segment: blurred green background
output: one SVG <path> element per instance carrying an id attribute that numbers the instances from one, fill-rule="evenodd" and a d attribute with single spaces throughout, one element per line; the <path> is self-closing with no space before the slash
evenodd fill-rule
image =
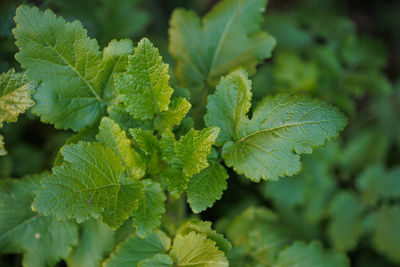
<path id="1" fill-rule="evenodd" d="M 320 97 L 337 106 L 349 117 L 349 123 L 339 139 L 303 158 L 303 171 L 300 175 L 275 182 L 253 183 L 230 171 L 229 186 L 222 199 L 200 216 L 217 223 L 218 228 L 226 234 L 239 249 L 235 253 L 241 253 L 262 247 L 266 241 L 249 236 L 244 239 L 230 232 L 232 222 L 239 218 L 250 227 L 248 234 L 266 230 L 250 219 L 249 214 L 259 214 L 259 210 L 248 210 L 249 206 L 267 207 L 279 215 L 278 221 L 263 223 L 289 240 L 301 239 L 306 240 L 320 239 L 324 244 L 346 252 L 350 256 L 353 266 L 398 266 L 400 262 L 400 11 L 400 1 L 396 0 L 271 0 L 268 5 L 263 28 L 277 38 L 277 45 L 271 58 L 258 68 L 257 73 L 252 77 L 253 83 L 254 103 L 266 95 L 282 92 L 304 93 Z M 17 50 L 12 33 L 14 12 L 21 2 L 38 6 L 42 9 L 50 8 L 68 20 L 79 19 L 87 29 L 89 36 L 96 38 L 102 48 L 112 39 L 131 38 L 135 42 L 146 36 L 159 48 L 164 60 L 170 64 L 171 77 L 174 82 L 174 61 L 168 53 L 168 31 L 170 14 L 176 8 L 180 7 L 194 10 L 201 15 L 207 12 L 218 0 L 55 0 L 33 1 L 2 0 L 0 4 L 0 74 L 12 67 L 21 70 L 13 57 Z M 51 126 L 41 123 L 38 118 L 28 112 L 15 123 L 5 125 L 0 131 L 5 138 L 9 156 L 0 158 L 0 178 L 11 177 L 17 178 L 51 168 L 57 151 L 73 133 L 56 130 Z M 250 255 L 247 263 L 234 263 L 238 266 L 256 266 L 268 252 L 262 251 L 258 255 Z M 12 255 L 3 257 L 1 262 L 18 262 Z"/>

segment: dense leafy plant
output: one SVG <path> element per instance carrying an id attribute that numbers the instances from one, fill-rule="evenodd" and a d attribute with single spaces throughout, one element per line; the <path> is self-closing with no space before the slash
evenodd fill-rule
<path id="1" fill-rule="evenodd" d="M 352 53 L 359 44 L 353 33 L 321 43 L 312 41 L 307 32 L 296 28 L 296 20 L 302 20 L 307 12 L 302 11 L 283 22 L 284 14 L 272 14 L 265 24 L 278 38 L 276 60 L 257 71 L 257 67 L 270 57 L 277 40 L 263 29 L 266 0 L 223 0 L 201 18 L 192 11 L 178 9 L 173 12 L 170 21 L 168 50 L 177 64 L 167 65 L 150 39 L 142 38 L 135 47 L 130 39 L 112 40 L 101 50 L 99 44 L 106 44 L 112 33 L 119 37 L 138 33 L 119 20 L 133 3 L 121 0 L 119 4 L 95 8 L 97 1 L 89 1 L 95 11 L 89 19 L 103 23 L 105 14 L 116 14 L 116 24 L 122 23 L 117 33 L 106 24 L 98 26 L 98 40 L 89 37 L 80 21 L 68 22 L 51 11 L 23 5 L 16 9 L 14 35 L 19 50 L 15 56 L 22 69 L 19 73 L 12 69 L 0 76 L 0 124 L 13 122 L 28 109 L 44 123 L 51 124 L 57 129 L 73 132 L 56 154 L 50 170 L 18 179 L 2 179 L 0 190 L 0 252 L 5 253 L 23 253 L 23 266 L 52 266 L 63 260 L 70 266 L 238 266 L 350 266 L 346 252 L 353 250 L 362 238 L 371 238 L 371 247 L 398 263 L 399 239 L 390 235 L 398 232 L 399 219 L 400 175 L 398 167 L 384 168 L 382 158 L 388 151 L 384 148 L 369 168 L 352 155 L 366 151 L 382 131 L 367 132 L 362 139 L 355 135 L 345 142 L 336 141 L 311 155 L 302 156 L 336 138 L 347 124 L 347 118 L 331 102 L 343 108 L 353 119 L 356 115 L 353 97 L 360 96 L 370 79 L 378 80 L 375 89 L 383 98 L 390 97 L 391 86 L 379 69 L 385 64 L 379 57 L 367 59 L 369 45 L 356 54 Z M 213 230 L 211 221 L 200 220 L 198 214 L 212 207 L 228 187 L 229 176 L 247 183 L 266 181 L 254 190 L 271 203 L 270 210 L 248 197 L 241 205 L 226 207 Z M 343 172 L 339 181 L 331 177 L 336 167 Z M 356 175 L 355 182 L 343 188 L 340 183 Z M 0 136 L 0 155 L 7 155 L 2 135 Z M 68 14 L 71 10 L 56 2 L 55 7 Z M 145 13 L 139 20 L 144 26 L 149 15 Z M 291 47 L 293 38 L 302 44 Z M 375 63 L 363 68 L 366 59 Z M 383 117 L 388 120 L 392 118 L 389 110 Z M 300 61 L 307 52 L 308 63 Z M 286 29 L 296 32 L 285 37 Z M 397 137 L 385 139 L 388 145 Z M 276 88 L 272 95 L 264 92 Z M 338 79 L 338 84 L 332 85 L 332 79 Z M 321 241 L 333 247 L 327 249 Z"/>

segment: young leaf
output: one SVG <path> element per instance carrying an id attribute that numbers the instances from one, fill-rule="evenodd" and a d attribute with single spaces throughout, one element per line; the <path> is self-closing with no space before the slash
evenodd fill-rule
<path id="1" fill-rule="evenodd" d="M 206 128 L 200 131 L 198 131 L 191 129 L 185 136 L 181 137 L 175 147 L 176 155 L 180 160 L 183 166 L 183 172 L 186 176 L 191 177 L 195 174 L 199 173 L 204 168 L 208 167 L 207 157 L 210 152 L 211 148 L 215 141 L 218 135 L 219 130 L 216 126 L 211 128 Z"/>
<path id="2" fill-rule="evenodd" d="M 200 131 L 192 129 L 184 136 L 181 137 L 179 141 L 176 141 L 174 136 L 171 131 L 166 131 L 163 135 L 161 142 L 164 157 L 169 165 L 163 173 L 163 181 L 167 186 L 172 195 L 178 197 L 187 187 L 190 178 L 208 166 L 207 157 L 215 140 L 218 135 L 219 129 L 215 127 L 213 128 L 206 128 Z"/>
<path id="3" fill-rule="evenodd" d="M 191 104 L 184 98 L 175 98 L 171 100 L 171 104 L 168 110 L 164 112 L 161 113 L 160 116 L 156 119 L 155 124 L 157 129 L 162 132 L 167 129 L 172 130 L 174 126 L 179 125 L 190 109 L 191 108 Z"/>
<path id="4" fill-rule="evenodd" d="M 144 176 L 146 167 L 144 163 L 137 152 L 131 147 L 131 141 L 127 138 L 126 134 L 114 121 L 107 117 L 103 117 L 101 121 L 99 129 L 99 133 L 97 136 L 97 140 L 107 145 L 113 149 L 118 152 L 119 156 L 125 165 L 129 170 L 132 177 L 138 179 L 142 178 Z"/>
<path id="5" fill-rule="evenodd" d="M 134 129 L 129 129 L 129 131 L 134 140 L 135 146 L 142 151 L 141 156 L 147 166 L 147 170 L 150 174 L 155 175 L 159 175 L 163 167 L 160 164 L 160 159 L 161 155 L 160 148 L 160 142 L 157 137 L 153 135 L 151 131 L 138 128 Z"/>
<path id="6" fill-rule="evenodd" d="M 231 244 L 224 236 L 211 228 L 212 223 L 207 221 L 202 221 L 195 219 L 188 221 L 180 226 L 177 232 L 183 236 L 190 233 L 190 232 L 194 231 L 201 234 L 206 234 L 208 239 L 210 239 L 214 241 L 220 250 L 224 251 L 226 254 L 232 249 L 232 245 Z"/>
<path id="7" fill-rule="evenodd" d="M 67 145 L 62 148 L 62 154 L 65 160 L 64 164 L 53 169 L 53 175 L 45 178 L 42 182 L 43 185 L 36 198 L 33 204 L 33 209 L 48 215 L 54 215 L 59 218 L 74 218 L 78 222 L 83 222 L 91 217 L 98 218 L 101 214 L 104 222 L 113 229 L 118 228 L 129 216 L 132 211 L 137 208 L 139 196 L 143 186 L 140 182 L 135 181 L 125 174 L 126 171 L 122 161 L 117 153 L 109 147 L 99 143 L 95 143 L 80 142 L 77 144 Z"/>
<path id="8" fill-rule="evenodd" d="M 140 261 L 138 266 L 141 267 L 171 267 L 173 266 L 173 262 L 171 258 L 167 255 L 163 254 L 156 254 L 153 258 Z"/>
<path id="9" fill-rule="evenodd" d="M 72 247 L 78 243 L 78 230 L 76 224 L 70 221 L 62 221 L 58 220 L 54 217 L 46 217 L 31 210 L 31 205 L 36 192 L 40 186 L 40 180 L 48 175 L 46 172 L 40 175 L 24 178 L 20 180 L 10 179 L 2 180 L 0 188 L 0 249 L 2 253 L 23 253 L 23 266 L 53 266 L 61 259 L 65 259 L 69 254 Z"/>
<path id="10" fill-rule="evenodd" d="M 139 149 L 145 153 L 147 155 L 153 154 L 160 149 L 160 143 L 158 139 L 148 130 L 144 130 L 139 128 L 135 128 L 133 129 L 129 129 L 129 131 Z"/>
<path id="11" fill-rule="evenodd" d="M 16 38 L 16 44 L 20 50 L 16 55 L 16 59 L 26 71 L 28 77 L 41 83 L 34 96 L 36 104 L 32 111 L 40 116 L 42 121 L 54 124 L 56 128 L 79 130 L 96 122 L 105 112 L 106 105 L 111 99 L 113 95 L 112 75 L 125 69 L 127 55 L 132 53 L 133 49 L 131 40 L 115 41 L 111 42 L 102 55 L 100 51 L 96 40 L 90 39 L 80 22 L 76 21 L 69 23 L 65 22 L 63 18 L 57 17 L 49 10 L 42 12 L 35 7 L 31 8 L 22 4 L 17 10 L 15 20 L 17 26 L 13 31 Z"/>
<path id="12" fill-rule="evenodd" d="M 124 104 L 126 110 L 131 114 L 133 118 L 143 120 L 152 119 L 155 115 L 159 115 L 163 111 L 167 110 L 173 90 L 169 85 L 168 65 L 164 63 L 158 51 L 147 38 L 143 38 L 138 44 L 133 56 L 129 56 L 129 65 L 126 73 L 117 76 L 115 80 L 116 87 L 119 93 L 119 98 Z"/>
<path id="13" fill-rule="evenodd" d="M 187 190 L 187 198 L 191 208 L 194 213 L 198 213 L 205 210 L 213 205 L 215 201 L 220 199 L 224 190 L 227 188 L 227 180 L 229 176 L 225 168 L 220 164 L 216 158 L 212 158 L 210 153 L 209 161 L 209 166 L 201 171 L 200 173 L 196 174 L 190 179 Z"/>
<path id="14" fill-rule="evenodd" d="M 114 246 L 114 232 L 99 220 L 94 220 L 92 219 L 82 224 L 82 229 L 79 244 L 74 249 L 67 259 L 68 267 L 77 267 L 81 266 L 90 267 L 98 267 L 102 260 L 104 255 L 112 250 Z"/>
<path id="15" fill-rule="evenodd" d="M 204 118 L 206 125 L 217 125 L 220 129 L 220 133 L 215 143 L 220 146 L 228 142 L 239 138 L 240 134 L 246 130 L 242 129 L 246 124 L 248 120 L 246 114 L 248 113 L 251 106 L 251 99 L 252 95 L 251 90 L 251 81 L 247 79 L 247 73 L 242 70 L 237 70 L 224 77 L 222 77 L 218 85 L 214 94 L 209 96 L 207 100 L 207 113 Z"/>
<path id="16" fill-rule="evenodd" d="M 143 180 L 144 189 L 139 199 L 138 209 L 134 210 L 132 214 L 133 225 L 136 227 L 138 235 L 143 238 L 153 231 L 157 227 L 161 224 L 161 217 L 165 212 L 165 203 L 166 197 L 163 190 L 159 184 L 150 180 Z"/>
<path id="17" fill-rule="evenodd" d="M 151 259 L 157 254 L 163 253 L 167 252 L 170 248 L 170 240 L 167 235 L 160 231 L 157 231 L 144 238 L 141 238 L 135 235 L 130 237 L 125 241 L 118 246 L 116 250 L 104 263 L 104 267 L 125 267 L 138 266 L 139 262 L 145 259 Z"/>
<path id="18" fill-rule="evenodd" d="M 142 121 L 133 119 L 133 118 L 125 109 L 122 103 L 118 103 L 120 104 L 112 105 L 108 106 L 107 110 L 109 117 L 117 123 L 123 130 L 127 131 L 131 128 L 139 128 L 143 129 L 150 130 L 153 128 L 152 121 Z"/>
<path id="19" fill-rule="evenodd" d="M 250 105 L 250 83 L 247 79 L 247 74 L 242 70 L 236 70 L 221 80 L 221 84 L 217 88 L 216 93 L 208 98 L 207 111 L 205 119 L 207 127 L 216 126 L 221 127 L 223 134 L 218 144 L 223 144 L 222 156 L 226 164 L 240 174 L 244 174 L 252 180 L 257 182 L 261 179 L 277 180 L 280 176 L 297 174 L 300 170 L 301 166 L 299 154 L 306 153 L 311 153 L 313 148 L 321 146 L 327 141 L 337 136 L 339 131 L 343 129 L 346 124 L 346 117 L 334 107 L 325 102 L 305 96 L 292 96 L 285 94 L 264 98 L 254 111 L 251 120 L 245 115 Z M 233 105 L 234 109 L 229 107 Z"/>
<path id="20" fill-rule="evenodd" d="M 400 263 L 400 256 L 398 252 L 400 251 L 400 208 L 397 206 L 387 207 L 389 206 L 385 206 L 376 211 L 372 216 L 372 224 L 373 230 L 372 243 L 376 250 L 385 255 L 396 263 Z"/>
<path id="21" fill-rule="evenodd" d="M 336 267 L 343 267 L 350 266 L 349 261 L 346 256 L 342 254 L 335 251 L 326 251 L 318 241 L 314 241 L 307 245 L 307 244 L 303 242 L 297 241 L 292 245 L 281 252 L 279 256 L 278 262 L 276 266 L 283 267 L 306 267 L 313 266 Z"/>
<path id="22" fill-rule="evenodd" d="M 363 230 L 362 219 L 362 214 L 365 208 L 360 199 L 354 194 L 349 192 L 343 191 L 336 196 L 333 200 L 330 208 L 331 218 L 330 223 L 328 227 L 328 231 L 330 238 L 335 246 L 340 251 L 345 251 L 353 249 L 357 244 Z"/>
<path id="23" fill-rule="evenodd" d="M 170 255 L 173 260 L 176 264 L 176 266 L 188 266 L 211 267 L 221 267 L 228 266 L 229 264 L 227 259 L 223 252 L 219 250 L 214 241 L 207 239 L 207 235 L 203 234 L 197 233 L 193 231 L 188 234 L 183 236 L 179 234 L 175 237 Z"/>
<path id="24" fill-rule="evenodd" d="M 212 87 L 216 85 L 220 77 L 236 67 L 241 66 L 245 67 L 250 73 L 254 73 L 256 65 L 269 57 L 276 42 L 274 38 L 265 32 L 259 30 L 267 0 L 224 0 L 213 8 L 202 20 L 194 12 L 178 9 L 172 14 L 169 33 L 170 39 L 169 50 L 178 62 L 177 75 L 183 85 L 189 88 L 195 88 L 206 84 Z"/>

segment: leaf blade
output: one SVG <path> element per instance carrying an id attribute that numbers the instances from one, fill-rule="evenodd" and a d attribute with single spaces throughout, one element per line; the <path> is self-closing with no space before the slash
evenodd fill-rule
<path id="1" fill-rule="evenodd" d="M 301 165 L 299 154 L 311 153 L 313 148 L 324 145 L 326 141 L 334 139 L 347 123 L 346 117 L 334 107 L 325 102 L 305 96 L 293 96 L 286 94 L 281 94 L 264 98 L 254 111 L 251 120 L 245 114 L 249 105 L 249 93 L 241 95 L 246 98 L 243 105 L 235 105 L 235 109 L 230 109 L 227 116 L 218 115 L 218 109 L 214 108 L 217 104 L 225 102 L 227 87 L 226 83 L 236 85 L 228 87 L 237 98 L 239 90 L 246 92 L 249 84 L 246 73 L 242 70 L 237 70 L 228 74 L 227 78 L 221 80 L 222 85 L 217 87 L 216 93 L 209 98 L 210 102 L 206 117 L 207 126 L 217 126 L 223 129 L 223 138 L 219 140 L 219 145 L 223 144 L 222 156 L 228 167 L 233 167 L 237 173 L 244 174 L 252 180 L 257 182 L 263 179 L 275 180 L 284 175 L 294 175 L 300 171 Z M 210 119 L 214 117 L 219 119 Z"/>
<path id="2" fill-rule="evenodd" d="M 162 111 L 167 110 L 173 90 L 169 85 L 168 65 L 164 63 L 158 51 L 148 39 L 144 38 L 139 42 L 134 55 L 129 57 L 129 65 L 126 73 L 116 77 L 116 87 L 119 93 L 119 97 L 124 104 L 126 110 L 136 119 L 144 120 L 151 119 Z"/>
<path id="3" fill-rule="evenodd" d="M 127 178 L 124 172 L 124 168 L 120 159 L 114 150 L 100 143 L 88 143 L 82 141 L 76 144 L 68 145 L 63 147 L 62 152 L 65 162 L 60 166 L 54 167 L 52 176 L 43 180 L 43 185 L 36 198 L 33 204 L 33 209 L 47 214 L 51 214 L 59 218 L 74 218 L 77 222 L 82 222 L 92 217 L 97 218 L 102 215 L 103 221 L 113 229 L 118 228 L 129 216 L 133 209 L 137 208 L 139 194 L 142 189 L 142 185 L 138 182 L 132 179 Z"/>
<path id="4" fill-rule="evenodd" d="M 144 184 L 144 191 L 142 195 L 139 200 L 138 209 L 134 210 L 132 214 L 133 225 L 136 227 L 138 235 L 143 238 L 152 232 L 156 227 L 160 226 L 162 214 L 166 213 L 165 212 L 165 203 L 166 197 L 160 185 L 156 182 L 149 180 L 145 180 L 141 182 Z"/>
<path id="5" fill-rule="evenodd" d="M 197 233 L 193 231 L 188 234 L 183 236 L 179 234 L 175 237 L 170 256 L 178 266 L 187 266 L 189 265 L 207 267 L 219 267 L 228 266 L 228 262 L 226 257 L 223 252 L 218 249 L 215 245 L 215 242 L 209 239 L 207 239 L 207 235 L 203 234 Z"/>
<path id="6" fill-rule="evenodd" d="M 173 12 L 170 22 L 170 27 L 169 32 L 170 40 L 169 51 L 174 56 L 178 63 L 177 70 L 177 76 L 185 87 L 192 88 L 207 85 L 212 87 L 215 86 L 221 75 L 225 74 L 232 69 L 241 66 L 245 67 L 249 72 L 254 73 L 257 64 L 270 56 L 272 50 L 276 43 L 275 39 L 266 33 L 260 30 L 260 26 L 267 1 L 265 0 L 251 0 L 247 1 L 231 0 L 226 0 L 221 2 L 217 5 L 201 19 L 193 12 L 180 9 Z"/>
<path id="7" fill-rule="evenodd" d="M 23 266 L 37 266 L 54 265 L 61 259 L 67 258 L 71 250 L 78 242 L 78 230 L 76 224 L 71 221 L 60 221 L 53 217 L 47 217 L 32 211 L 30 207 L 32 203 L 36 192 L 40 186 L 40 180 L 48 175 L 48 173 L 44 173 L 39 175 L 27 177 L 19 180 L 13 179 L 4 179 L 0 188 L 0 248 L 3 253 L 23 253 Z M 43 249 L 37 250 L 38 246 Z"/>

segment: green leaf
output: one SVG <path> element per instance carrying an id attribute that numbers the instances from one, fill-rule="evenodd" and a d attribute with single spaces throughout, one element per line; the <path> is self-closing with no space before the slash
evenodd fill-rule
<path id="1" fill-rule="evenodd" d="M 217 139 L 216 145 L 222 145 L 227 142 L 238 139 L 246 130 L 242 128 L 245 127 L 248 120 L 246 115 L 249 111 L 251 106 L 251 99 L 252 95 L 251 90 L 251 81 L 247 79 L 247 73 L 243 70 L 239 69 L 222 78 L 219 83 L 214 94 L 209 96 L 207 100 L 207 113 L 204 118 L 206 125 L 217 125 L 220 129 L 220 133 Z"/>
<path id="2" fill-rule="evenodd" d="M 112 41 L 102 54 L 96 40 L 88 38 L 86 31 L 78 20 L 68 24 L 62 17 L 56 17 L 52 11 L 48 10 L 41 12 L 35 7 L 31 8 L 22 4 L 17 10 L 15 20 L 17 26 L 13 31 L 16 38 L 16 44 L 21 52 L 16 53 L 16 58 L 31 79 L 41 83 L 34 96 L 36 104 L 32 111 L 40 116 L 42 121 L 54 124 L 56 128 L 78 130 L 94 124 L 105 112 L 106 105 L 113 97 L 113 74 L 124 71 L 126 66 L 127 56 L 132 53 L 133 48 L 131 40 Z"/>
<path id="3" fill-rule="evenodd" d="M 345 116 L 334 107 L 325 102 L 305 96 L 294 96 L 283 94 L 264 98 L 254 111 L 251 120 L 245 115 L 250 105 L 249 90 L 250 83 L 247 79 L 247 74 L 242 70 L 236 70 L 221 80 L 221 84 L 217 88 L 216 93 L 208 98 L 206 121 L 207 127 L 216 126 L 223 128 L 223 138 L 219 139 L 219 144 L 223 144 L 222 156 L 229 167 L 233 167 L 237 173 L 244 174 L 252 180 L 257 182 L 261 179 L 277 180 L 280 176 L 297 174 L 301 168 L 300 158 L 298 154 L 311 153 L 313 148 L 322 146 L 327 141 L 337 136 L 339 131 L 343 129 L 347 122 Z M 229 108 L 233 105 L 234 109 Z M 220 114 L 224 114 L 223 118 Z"/>
<path id="4" fill-rule="evenodd" d="M 156 182 L 149 180 L 143 180 L 144 189 L 139 199 L 138 209 L 134 210 L 132 214 L 133 225 L 137 228 L 137 234 L 141 237 L 145 237 L 161 224 L 161 218 L 165 211 L 165 203 L 166 197 L 160 185 Z"/>
<path id="5" fill-rule="evenodd" d="M 0 192 L 0 251 L 3 253 L 23 253 L 23 265 L 32 267 L 41 266 L 53 266 L 61 259 L 65 259 L 69 254 L 72 247 L 78 243 L 78 230 L 76 224 L 70 221 L 62 221 L 58 220 L 54 217 L 46 217 L 31 210 L 31 205 L 36 192 L 40 186 L 40 179 L 49 175 L 46 173 L 29 177 L 18 180 L 12 179 L 5 179 L 1 181 Z"/>
<path id="6" fill-rule="evenodd" d="M 78 144 L 67 145 L 62 148 L 62 154 L 65 160 L 64 164 L 53 169 L 53 174 L 42 181 L 43 185 L 36 198 L 33 204 L 33 209 L 48 215 L 54 215 L 59 218 L 74 218 L 78 222 L 82 222 L 92 217 L 97 218 L 101 215 L 104 222 L 113 229 L 118 228 L 129 216 L 132 211 L 137 208 L 139 196 L 143 186 L 140 182 L 135 181 L 126 175 L 126 170 L 117 152 L 102 144 L 96 143 L 79 142 Z"/>
<path id="7" fill-rule="evenodd" d="M 133 118 L 124 108 L 121 102 L 120 104 L 108 106 L 107 110 L 109 117 L 115 121 L 120 127 L 126 131 L 129 131 L 130 128 L 140 128 L 148 130 L 150 130 L 153 128 L 152 121 L 142 121 L 133 119 Z"/>
<path id="8" fill-rule="evenodd" d="M 245 247 L 247 247 L 245 251 L 255 259 L 259 262 L 268 265 L 270 265 L 276 261 L 278 257 L 280 251 L 285 247 L 293 242 L 293 237 L 290 236 L 285 226 L 280 225 L 281 222 L 272 223 L 256 221 L 257 225 L 252 229 L 247 231 L 248 232 L 249 242 L 242 244 Z"/>
<path id="9" fill-rule="evenodd" d="M 234 248 L 240 248 L 240 250 L 233 251 L 233 256 L 240 257 L 234 261 L 240 262 L 241 258 L 247 258 L 246 262 L 250 262 L 250 258 L 267 266 L 275 263 L 279 253 L 282 249 L 293 241 L 282 223 L 278 218 L 276 214 L 263 207 L 255 207 L 251 206 L 233 218 L 229 219 L 224 227 L 224 231 L 229 239 L 234 244 Z M 236 254 L 243 254 L 241 256 Z"/>
<path id="10" fill-rule="evenodd" d="M 232 220 L 229 221 L 224 232 L 226 232 L 227 236 L 232 242 L 235 246 L 238 246 L 249 243 L 249 225 L 252 228 L 262 224 L 262 225 L 269 224 L 278 220 L 277 215 L 268 209 L 264 207 L 255 207 L 251 206 L 237 216 Z"/>
<path id="11" fill-rule="evenodd" d="M 215 141 L 218 135 L 219 130 L 216 126 L 212 128 L 206 128 L 200 131 L 195 130 L 191 129 L 185 136 L 181 137 L 175 147 L 176 155 L 180 160 L 183 166 L 183 172 L 186 176 L 191 177 L 195 174 L 199 173 L 200 171 L 209 166 L 207 161 L 207 157 L 210 152 L 211 148 Z"/>
<path id="12" fill-rule="evenodd" d="M 34 91 L 34 84 L 28 80 L 24 74 L 20 73 L 16 73 L 14 69 L 12 69 L 7 72 L 0 75 L 0 129 L 4 122 L 13 122 L 17 121 L 19 115 L 32 106 L 34 103 L 31 96 Z M 7 154 L 7 152 L 4 147 L 4 143 L 3 136 L 0 135 L 0 156 L 3 156 Z"/>
<path id="13" fill-rule="evenodd" d="M 104 255 L 112 250 L 114 246 L 114 232 L 99 220 L 94 220 L 92 219 L 82 224 L 82 227 L 79 245 L 74 249 L 67 259 L 67 263 L 69 267 L 78 267 L 82 266 L 89 267 L 98 267 L 103 259 Z"/>
<path id="14" fill-rule="evenodd" d="M 139 262 L 145 259 L 151 259 L 157 254 L 163 253 L 167 252 L 170 248 L 170 240 L 167 235 L 160 231 L 156 231 L 145 238 L 141 238 L 138 236 L 132 236 L 118 246 L 116 250 L 104 263 L 104 267 L 126 267 L 137 266 Z"/>
<path id="15" fill-rule="evenodd" d="M 77 133 L 73 135 L 65 141 L 64 145 L 75 144 L 79 142 L 80 141 L 92 142 L 96 141 L 96 137 L 98 134 L 98 127 L 89 127 L 91 128 L 86 128 L 81 130 Z M 62 150 L 61 148 L 58 152 L 56 157 L 54 161 L 54 166 L 61 166 L 64 161 L 62 154 Z"/>
<path id="16" fill-rule="evenodd" d="M 170 38 L 169 51 L 177 61 L 177 75 L 184 87 L 195 88 L 206 85 L 214 87 L 222 75 L 239 66 L 245 67 L 250 73 L 254 73 L 256 65 L 270 56 L 276 42 L 274 38 L 265 32 L 259 30 L 267 0 L 224 0 L 217 5 L 201 19 L 193 12 L 180 9 L 174 11 L 171 18 L 169 34 Z"/>
<path id="17" fill-rule="evenodd" d="M 362 202 L 354 193 L 342 191 L 333 200 L 330 209 L 331 219 L 328 227 L 328 231 L 330 238 L 337 249 L 341 251 L 346 251 L 355 248 L 362 233 L 363 228 L 362 221 L 362 216 L 365 208 Z"/>
<path id="18" fill-rule="evenodd" d="M 167 255 L 163 254 L 156 254 L 153 258 L 140 261 L 139 265 L 137 266 L 142 267 L 168 267 L 173 266 L 173 262 L 171 258 Z"/>
<path id="19" fill-rule="evenodd" d="M 218 135 L 219 129 L 215 127 L 213 128 L 206 128 L 200 131 L 192 129 L 185 135 L 181 137 L 179 141 L 176 141 L 171 131 L 167 131 L 163 134 L 161 142 L 163 153 L 165 159 L 169 165 L 163 173 L 163 181 L 167 186 L 172 195 L 178 197 L 187 187 L 190 178 L 208 166 L 207 157 L 215 140 Z"/>
<path id="20" fill-rule="evenodd" d="M 225 168 L 220 164 L 216 158 L 209 157 L 209 166 L 201 171 L 200 173 L 196 174 L 190 179 L 187 190 L 187 198 L 191 208 L 194 213 L 199 213 L 205 210 L 213 205 L 216 200 L 219 200 L 222 196 L 223 192 L 227 187 L 227 180 L 229 176 Z"/>
<path id="21" fill-rule="evenodd" d="M 159 175 L 162 169 L 160 162 L 161 153 L 160 148 L 160 142 L 157 137 L 153 135 L 151 131 L 138 128 L 128 130 L 133 138 L 134 144 L 141 152 L 142 150 L 141 157 L 147 165 L 147 171 L 151 174 L 155 176 Z"/>
<path id="22" fill-rule="evenodd" d="M 169 85 L 168 65 L 164 63 L 158 51 L 147 38 L 143 38 L 138 44 L 133 56 L 129 56 L 129 65 L 126 73 L 116 76 L 115 82 L 119 95 L 120 100 L 124 103 L 125 109 L 131 114 L 133 118 L 142 120 L 151 119 L 156 115 L 163 111 L 167 110 L 173 90 Z"/>
<path id="23" fill-rule="evenodd" d="M 390 171 L 385 170 L 381 165 L 375 165 L 370 167 L 363 172 L 357 180 L 357 186 L 361 193 L 364 201 L 369 205 L 374 205 L 381 199 L 390 199 L 400 197 L 400 168 L 398 167 Z"/>
<path id="24" fill-rule="evenodd" d="M 0 156 L 3 156 L 7 154 L 7 151 L 5 150 L 4 143 L 4 139 L 2 135 L 0 135 Z"/>
<path id="25" fill-rule="evenodd" d="M 176 264 L 176 266 L 187 266 L 210 267 L 219 267 L 228 266 L 229 264 L 227 259 L 223 252 L 219 250 L 214 241 L 207 239 L 207 235 L 203 234 L 197 233 L 193 231 L 188 234 L 183 236 L 179 234 L 175 237 L 170 255 Z"/>
<path id="26" fill-rule="evenodd" d="M 372 243 L 376 250 L 381 253 L 385 255 L 393 261 L 400 264 L 400 227 L 399 229 L 400 221 L 400 208 L 396 206 L 389 207 L 385 206 L 376 211 L 372 216 L 372 222 L 373 228 Z"/>
<path id="27" fill-rule="evenodd" d="M 279 256 L 278 262 L 276 266 L 281 267 L 290 267 L 288 266 L 299 267 L 321 266 L 328 267 L 335 267 L 350 266 L 349 261 L 345 255 L 334 251 L 329 251 L 325 250 L 319 242 L 315 241 L 308 244 L 298 241 L 292 245 L 281 252 Z"/>
<path id="28" fill-rule="evenodd" d="M 175 98 L 171 100 L 171 104 L 168 110 L 164 112 L 163 111 L 157 119 L 156 118 L 155 124 L 157 129 L 162 132 L 166 129 L 172 130 L 174 126 L 179 125 L 190 109 L 191 108 L 191 104 L 184 98 Z"/>
<path id="29" fill-rule="evenodd" d="M 245 253 L 241 247 L 234 247 L 230 253 L 228 254 L 229 266 L 232 267 L 263 267 L 263 266 L 256 263 L 254 259 L 247 255 L 245 255 Z"/>
<path id="30" fill-rule="evenodd" d="M 147 155 L 152 154 L 154 154 L 155 151 L 160 149 L 160 143 L 158 139 L 148 130 L 144 130 L 139 128 L 135 128 L 133 129 L 129 129 L 129 131 L 135 142 L 137 147 Z"/>
<path id="31" fill-rule="evenodd" d="M 267 199 L 271 199 L 274 204 L 278 209 L 285 210 L 292 210 L 296 207 L 300 205 L 305 203 L 307 196 L 307 184 L 305 180 L 300 177 L 294 177 L 296 178 L 282 179 L 277 181 L 273 181 L 264 183 L 263 193 Z"/>
<path id="32" fill-rule="evenodd" d="M 24 74 L 20 73 L 16 73 L 14 69 L 12 69 L 7 72 L 0 75 L 0 127 L 2 127 L 3 122 L 16 122 L 19 115 L 32 106 L 34 103 L 31 96 L 34 91 L 34 86 L 33 82 L 30 82 Z"/>
<path id="33" fill-rule="evenodd" d="M 207 221 L 202 221 L 195 219 L 186 222 L 180 226 L 177 232 L 183 236 L 190 233 L 190 232 L 194 231 L 201 234 L 206 234 L 208 239 L 210 239 L 214 241 L 220 250 L 224 251 L 226 254 L 232 249 L 232 245 L 231 244 L 223 235 L 218 233 L 214 230 L 211 227 L 212 223 Z"/>
<path id="34" fill-rule="evenodd" d="M 129 169 L 130 175 L 134 178 L 139 179 L 143 177 L 145 173 L 146 167 L 144 163 L 141 159 L 139 155 L 131 146 L 131 142 L 126 135 L 126 134 L 114 121 L 107 117 L 103 117 L 101 121 L 99 129 L 99 133 L 97 136 L 97 140 L 107 145 L 114 150 L 118 152 L 119 156 L 123 162 L 125 166 Z"/>

